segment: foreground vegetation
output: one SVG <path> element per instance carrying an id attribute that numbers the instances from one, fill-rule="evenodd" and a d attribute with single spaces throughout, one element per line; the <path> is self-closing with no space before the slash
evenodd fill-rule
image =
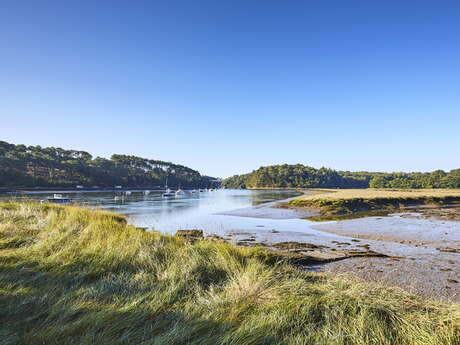
<path id="1" fill-rule="evenodd" d="M 109 159 L 99 157 L 93 158 L 88 152 L 49 147 L 16 145 L 0 141 L 0 187 L 74 187 L 78 185 L 108 187 L 119 185 L 130 187 L 141 187 L 164 186 L 166 183 L 173 187 L 216 187 L 216 180 L 206 176 L 202 176 L 199 172 L 184 166 L 157 160 L 151 160 L 134 156 L 120 155 L 115 154 Z"/>
<path id="2" fill-rule="evenodd" d="M 398 190 L 356 189 L 348 189 L 344 190 L 328 190 L 318 191 L 311 195 L 305 195 L 289 201 L 289 206 L 311 208 L 318 209 L 323 216 L 347 215 L 371 211 L 392 211 L 410 206 L 423 205 L 434 205 L 455 204 L 460 203 L 460 190 L 448 189 Z"/>
<path id="3" fill-rule="evenodd" d="M 297 344 L 412 344 L 460 344 L 460 309 L 458 305 L 429 302 L 398 291 L 320 274 L 302 272 L 280 261 L 274 263 L 274 256 L 259 248 L 238 248 L 226 243 L 203 241 L 189 243 L 180 238 L 144 232 L 126 224 L 124 218 L 100 211 L 50 205 L 3 203 L 0 208 L 0 344 Z"/>
<path id="4" fill-rule="evenodd" d="M 232 176 L 224 181 L 224 186 L 228 188 L 370 188 L 460 188 L 460 169 L 453 170 L 449 172 L 439 170 L 429 173 L 397 173 L 363 172 L 335 171 L 335 170 L 324 168 L 317 169 L 299 164 L 293 165 L 284 164 L 262 167 L 248 174 Z"/>

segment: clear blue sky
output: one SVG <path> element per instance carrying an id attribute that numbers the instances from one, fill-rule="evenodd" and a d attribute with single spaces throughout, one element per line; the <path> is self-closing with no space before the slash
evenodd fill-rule
<path id="1" fill-rule="evenodd" d="M 460 168 L 460 1 L 199 1 L 83 1 L 17 1 L 1 0 L 0 5 L 0 141 L 78 149 L 106 157 L 115 152 L 177 162 L 211 175 L 224 177 L 249 171 L 262 165 L 281 163 L 300 163 L 346 170 L 403 171 Z"/>

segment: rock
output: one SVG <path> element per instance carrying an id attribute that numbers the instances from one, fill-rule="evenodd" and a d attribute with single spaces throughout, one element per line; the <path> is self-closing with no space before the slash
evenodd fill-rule
<path id="1" fill-rule="evenodd" d="M 221 242 L 225 242 L 228 241 L 224 238 L 220 236 L 213 234 L 211 235 L 209 235 L 204 238 L 209 241 Z"/>
<path id="2" fill-rule="evenodd" d="M 203 239 L 204 237 L 203 230 L 193 229 L 189 230 L 177 230 L 175 234 L 175 236 L 182 237 L 188 239 L 196 240 L 199 239 Z"/>
<path id="3" fill-rule="evenodd" d="M 440 247 L 436 248 L 436 249 L 442 252 L 456 253 L 460 253 L 460 249 L 447 247 Z"/>
<path id="4" fill-rule="evenodd" d="M 351 245 L 350 243 L 346 242 L 332 241 L 330 242 L 333 243 L 337 245 Z"/>
<path id="5" fill-rule="evenodd" d="M 295 250 L 295 249 L 299 250 L 310 249 L 320 248 L 324 248 L 324 246 L 321 246 L 310 243 L 299 242 L 295 242 L 291 241 L 292 242 L 282 242 L 271 245 L 275 248 L 283 250 Z"/>
<path id="6" fill-rule="evenodd" d="M 361 245 L 356 245 L 356 247 L 361 247 L 367 249 L 371 248 L 370 247 L 370 245 L 368 244 L 359 244 Z"/>

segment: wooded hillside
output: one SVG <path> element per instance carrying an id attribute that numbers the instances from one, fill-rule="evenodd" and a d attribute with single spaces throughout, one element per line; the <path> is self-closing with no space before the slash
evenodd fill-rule
<path id="1" fill-rule="evenodd" d="M 61 148 L 36 146 L 14 145 L 0 140 L 0 187 L 73 187 L 77 185 L 107 187 L 118 185 L 129 187 L 143 187 L 164 186 L 167 182 L 169 186 L 196 187 L 205 187 L 215 185 L 215 179 L 206 176 L 202 176 L 199 172 L 185 166 L 164 161 L 147 159 L 134 156 L 114 154 L 110 159 L 98 157 L 94 158 L 88 152 L 75 150 L 65 150 Z"/>
<path id="2" fill-rule="evenodd" d="M 317 169 L 300 164 L 292 165 L 285 164 L 262 167 L 247 174 L 241 175 L 236 175 L 225 180 L 223 185 L 228 188 L 255 188 L 259 187 L 290 188 L 403 188 L 460 188 L 460 169 L 452 170 L 448 172 L 441 170 L 425 173 L 418 172 L 410 173 L 355 172 L 343 171 L 337 171 L 332 169 L 324 168 Z"/>

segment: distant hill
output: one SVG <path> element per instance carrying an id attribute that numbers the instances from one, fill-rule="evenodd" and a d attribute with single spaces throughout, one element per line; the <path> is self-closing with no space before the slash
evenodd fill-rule
<path id="1" fill-rule="evenodd" d="M 300 164 L 292 165 L 285 164 L 262 167 L 247 174 L 231 176 L 223 181 L 223 186 L 227 188 L 256 188 L 260 187 L 287 188 L 398 188 L 460 188 L 460 169 L 453 170 L 449 172 L 438 170 L 432 172 L 424 173 L 417 172 L 411 173 L 356 172 L 342 171 L 337 171 L 332 169 L 324 168 L 317 169 Z"/>
<path id="2" fill-rule="evenodd" d="M 175 187 L 179 186 L 186 187 L 203 187 L 214 186 L 218 183 L 216 179 L 202 175 L 197 171 L 181 165 L 163 161 L 146 159 L 134 156 L 114 154 L 108 159 L 99 157 L 93 158 L 89 152 L 50 147 L 15 145 L 0 140 L 0 187 L 75 187 L 76 185 L 106 187 L 112 187 L 116 185 L 127 187 L 145 187 L 164 186 L 167 182 L 169 186 Z"/>

